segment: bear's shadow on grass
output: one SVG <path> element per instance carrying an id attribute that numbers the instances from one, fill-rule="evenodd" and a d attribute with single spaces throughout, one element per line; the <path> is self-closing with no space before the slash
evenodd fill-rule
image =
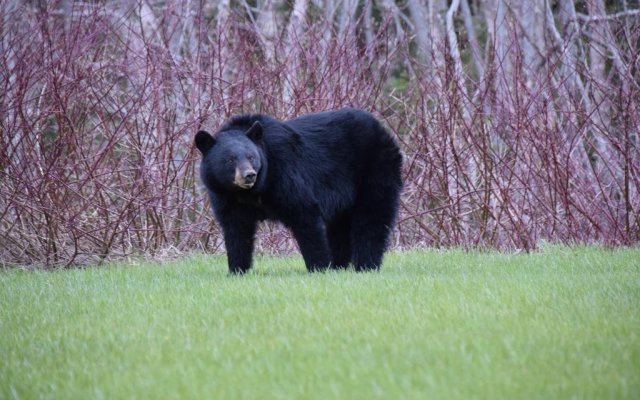
<path id="1" fill-rule="evenodd" d="M 196 272 L 197 275 L 209 278 L 239 280 L 257 278 L 273 278 L 296 277 L 332 276 L 342 274 L 357 274 L 354 268 L 350 268 L 337 270 L 333 269 L 329 269 L 321 272 L 309 272 L 304 267 L 294 266 L 275 266 L 263 267 L 257 266 L 242 274 L 233 274 L 229 272 L 227 268 L 216 268 L 202 269 Z"/>
<path id="2" fill-rule="evenodd" d="M 303 266 L 293 265 L 274 265 L 262 266 L 258 263 L 257 265 L 253 266 L 250 270 L 243 274 L 236 274 L 230 273 L 226 265 L 211 265 L 201 266 L 192 272 L 194 274 L 203 277 L 221 279 L 250 279 L 253 277 L 286 277 L 311 275 Z"/>
<path id="3" fill-rule="evenodd" d="M 344 274 L 357 274 L 353 266 L 343 269 L 330 269 L 320 272 L 309 272 L 306 268 L 302 259 L 298 259 L 294 256 L 289 257 L 285 256 L 276 258 L 258 255 L 255 259 L 252 268 L 244 274 L 234 274 L 230 273 L 225 258 L 205 258 L 193 260 L 198 266 L 192 273 L 200 277 L 209 279 L 213 278 L 220 279 L 250 279 L 253 277 L 263 278 L 264 277 L 291 277 L 320 276 Z"/>

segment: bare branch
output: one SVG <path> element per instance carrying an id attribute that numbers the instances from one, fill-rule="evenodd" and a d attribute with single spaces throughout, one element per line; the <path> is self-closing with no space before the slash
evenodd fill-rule
<path id="1" fill-rule="evenodd" d="M 580 13 L 576 13 L 576 17 L 581 21 L 586 23 L 599 22 L 605 22 L 623 18 L 628 18 L 635 17 L 640 15 L 640 10 L 628 10 L 620 12 L 614 14 L 604 15 L 588 15 Z"/>

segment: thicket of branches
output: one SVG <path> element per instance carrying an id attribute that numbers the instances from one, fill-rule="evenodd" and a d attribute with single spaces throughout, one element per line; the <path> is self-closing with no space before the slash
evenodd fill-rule
<path id="1" fill-rule="evenodd" d="M 368 109 L 384 121 L 402 145 L 405 156 L 405 184 L 399 221 L 392 243 L 397 247 L 453 246 L 532 250 L 543 241 L 571 243 L 634 244 L 640 240 L 639 112 L 640 17 L 637 1 L 505 0 L 343 0 L 99 1 L 0 1 L 0 263 L 49 266 L 88 263 L 131 253 L 161 254 L 194 249 L 224 250 L 197 176 L 198 156 L 192 145 L 193 133 L 203 126 L 214 130 L 225 119 L 238 112 L 263 112 L 282 118 L 349 105 Z M 257 246 L 264 251 L 288 251 L 296 247 L 285 231 L 276 224 L 264 226 Z"/>

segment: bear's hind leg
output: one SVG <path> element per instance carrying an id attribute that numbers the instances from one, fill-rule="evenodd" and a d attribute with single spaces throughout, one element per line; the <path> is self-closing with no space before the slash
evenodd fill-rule
<path id="1" fill-rule="evenodd" d="M 369 186 L 359 194 L 355 205 L 352 219 L 351 236 L 353 263 L 356 271 L 378 270 L 381 266 L 384 253 L 387 249 L 389 237 L 397 214 L 399 203 L 400 184 L 395 185 L 392 180 L 391 184 L 375 185 Z"/>
<path id="2" fill-rule="evenodd" d="M 336 269 L 342 269 L 347 268 L 351 260 L 351 246 L 350 231 L 351 225 L 349 217 L 343 214 L 334 218 L 334 219 L 327 224 L 327 236 L 332 255 L 331 268 Z"/>

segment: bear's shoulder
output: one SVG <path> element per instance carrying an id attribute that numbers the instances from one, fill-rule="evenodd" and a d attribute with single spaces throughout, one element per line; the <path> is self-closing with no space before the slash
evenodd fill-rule
<path id="1" fill-rule="evenodd" d="M 255 122 L 259 122 L 262 126 L 263 134 L 263 140 L 267 143 L 278 146 L 287 143 L 298 144 L 300 139 L 299 132 L 288 124 L 273 117 L 262 114 L 241 114 L 232 117 L 223 124 L 216 134 L 219 135 L 229 131 L 247 131 Z"/>
<path id="2" fill-rule="evenodd" d="M 263 114 L 257 114 L 253 113 L 251 114 L 242 114 L 234 116 L 229 119 L 225 122 L 223 124 L 218 131 L 218 133 L 226 131 L 235 130 L 248 130 L 255 122 L 259 122 L 264 127 L 271 127 L 275 125 L 279 125 L 280 123 L 277 119 Z"/>

